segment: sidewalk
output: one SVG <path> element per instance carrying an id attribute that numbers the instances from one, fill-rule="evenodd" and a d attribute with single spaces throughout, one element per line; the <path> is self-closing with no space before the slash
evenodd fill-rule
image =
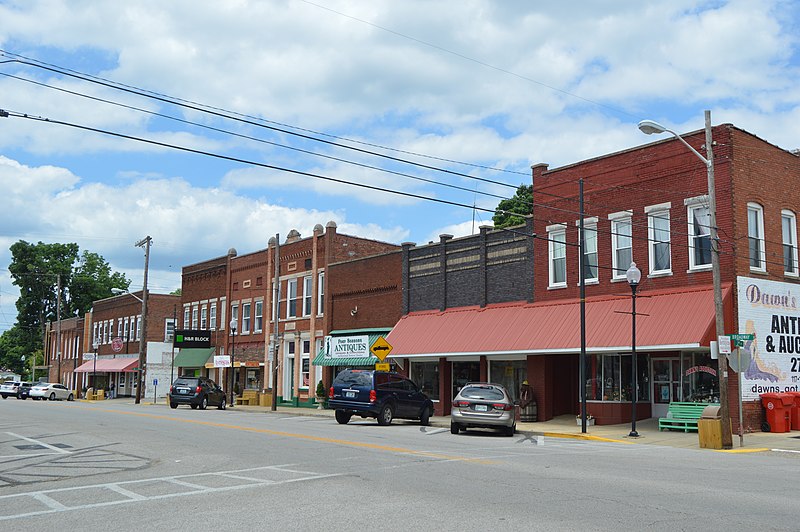
<path id="1" fill-rule="evenodd" d="M 518 422 L 516 430 L 520 433 L 550 437 L 583 439 L 601 441 L 612 441 L 625 443 L 658 445 L 690 449 L 700 449 L 697 432 L 659 431 L 657 419 L 653 418 L 637 422 L 638 439 L 629 437 L 630 424 L 595 426 L 587 426 L 587 433 L 583 434 L 573 415 L 565 415 L 543 422 L 526 423 Z M 772 433 L 756 432 L 744 434 L 742 447 L 738 434 L 733 434 L 733 449 L 718 451 L 732 453 L 774 451 L 800 453 L 800 430 L 786 433 Z M 231 409 L 244 412 L 289 416 L 312 416 L 334 418 L 334 410 L 285 406 L 278 406 L 274 413 L 269 407 L 239 405 Z M 433 416 L 430 425 L 449 429 L 451 419 L 446 416 Z M 112 399 L 96 403 L 133 402 L 131 398 Z M 153 406 L 152 400 L 143 400 L 142 404 Z M 163 401 L 154 406 L 168 406 Z M 354 416 L 353 421 L 362 420 Z M 403 419 L 397 423 L 405 423 Z"/>

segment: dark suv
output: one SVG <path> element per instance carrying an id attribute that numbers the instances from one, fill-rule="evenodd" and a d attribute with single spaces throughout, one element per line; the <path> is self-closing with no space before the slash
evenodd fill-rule
<path id="1" fill-rule="evenodd" d="M 354 414 L 363 418 L 374 417 L 380 425 L 389 425 L 394 418 L 411 419 L 419 420 L 422 425 L 428 425 L 433 411 L 433 403 L 425 394 L 420 391 L 415 383 L 398 373 L 369 370 L 347 369 L 340 372 L 335 379 L 329 393 L 328 407 L 335 409 L 335 417 L 338 423 L 346 424 Z"/>
<path id="2" fill-rule="evenodd" d="M 174 409 L 181 404 L 188 405 L 193 409 L 197 409 L 198 407 L 202 410 L 206 409 L 209 405 L 216 406 L 223 411 L 226 407 L 226 394 L 213 380 L 203 377 L 198 377 L 184 376 L 175 380 L 171 387 L 168 395 L 170 407 Z"/>

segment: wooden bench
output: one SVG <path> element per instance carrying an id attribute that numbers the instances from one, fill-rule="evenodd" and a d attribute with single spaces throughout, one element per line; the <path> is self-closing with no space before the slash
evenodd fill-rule
<path id="1" fill-rule="evenodd" d="M 658 425 L 660 431 L 664 429 L 677 430 L 682 430 L 685 432 L 698 432 L 698 420 L 706 407 L 711 405 L 708 403 L 678 402 L 670 402 L 668 410 L 668 417 L 659 418 Z"/>
<path id="2" fill-rule="evenodd" d="M 237 405 L 258 405 L 258 392 L 253 390 L 245 390 L 242 396 L 235 399 Z"/>

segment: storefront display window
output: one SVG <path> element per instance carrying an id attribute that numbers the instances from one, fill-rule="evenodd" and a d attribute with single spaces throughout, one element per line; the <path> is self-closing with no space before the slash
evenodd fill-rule
<path id="1" fill-rule="evenodd" d="M 440 400 L 439 383 L 439 362 L 412 362 L 410 372 L 410 377 L 431 400 L 436 401 Z"/>
<path id="2" fill-rule="evenodd" d="M 261 389 L 259 377 L 260 371 L 259 369 L 247 369 L 246 378 L 245 389 Z"/>
<path id="3" fill-rule="evenodd" d="M 490 363 L 490 380 L 503 386 L 511 396 L 513 400 L 519 400 L 520 388 L 523 380 L 527 378 L 527 360 L 503 361 L 502 360 L 496 361 L 492 360 Z"/>
<path id="4" fill-rule="evenodd" d="M 631 388 L 632 362 L 631 355 L 610 354 L 612 355 L 588 355 L 586 359 L 586 396 L 588 400 L 615 402 L 630 402 L 632 397 Z M 649 368 L 647 355 L 637 354 L 637 361 L 638 401 L 650 401 Z"/>

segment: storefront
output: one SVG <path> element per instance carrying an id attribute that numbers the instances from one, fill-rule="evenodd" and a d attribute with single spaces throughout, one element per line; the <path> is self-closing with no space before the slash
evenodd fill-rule
<path id="1" fill-rule="evenodd" d="M 313 362 L 313 366 L 330 368 L 331 381 L 342 369 L 375 369 L 375 364 L 381 361 L 369 350 L 377 340 L 389 333 L 390 329 L 386 328 L 370 328 L 368 329 L 361 329 L 333 331 L 327 336 Z M 398 369 L 396 364 L 392 362 L 392 369 Z"/>
<path id="2" fill-rule="evenodd" d="M 105 390 L 110 397 L 122 397 L 133 396 L 135 392 L 136 381 L 135 377 L 138 371 L 138 356 L 112 356 L 104 357 L 100 356 L 95 360 L 88 360 L 74 370 L 75 374 L 84 374 L 81 389 L 90 388 Z"/>
<path id="3" fill-rule="evenodd" d="M 173 365 L 176 377 L 179 376 L 208 377 L 209 375 L 206 370 L 207 364 L 214 355 L 216 348 L 212 347 L 208 348 L 181 348 L 174 359 Z M 211 367 L 215 367 L 212 362 Z"/>

